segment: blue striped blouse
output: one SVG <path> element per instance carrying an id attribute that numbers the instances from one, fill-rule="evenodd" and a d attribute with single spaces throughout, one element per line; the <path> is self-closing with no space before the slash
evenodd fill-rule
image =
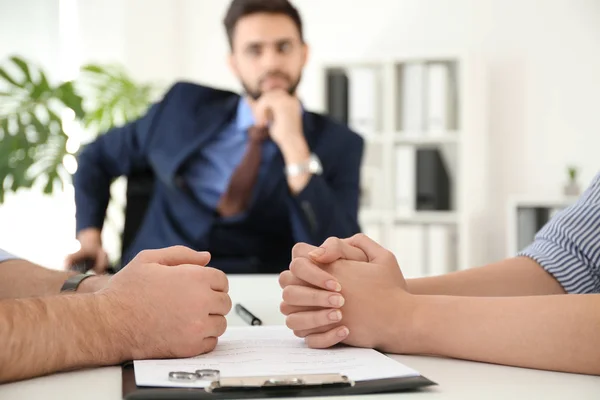
<path id="1" fill-rule="evenodd" d="M 567 293 L 600 293 L 600 174 L 598 174 L 590 186 L 574 204 L 556 214 L 536 235 L 533 243 L 517 254 L 531 258 L 557 279 Z"/>
<path id="2" fill-rule="evenodd" d="M 1 262 L 12 259 L 15 259 L 18 258 L 9 253 L 1 249 L 0 250 L 0 262 Z"/>

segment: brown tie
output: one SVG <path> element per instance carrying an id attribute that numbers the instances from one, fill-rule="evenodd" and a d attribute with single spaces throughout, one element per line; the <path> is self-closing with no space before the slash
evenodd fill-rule
<path id="1" fill-rule="evenodd" d="M 234 215 L 246 210 L 249 204 L 253 189 L 257 181 L 259 169 L 261 161 L 262 145 L 263 141 L 269 136 L 267 128 L 251 127 L 248 131 L 249 140 L 247 148 L 241 162 L 232 174 L 227 190 L 220 199 L 217 209 L 220 215 L 226 217 Z"/>

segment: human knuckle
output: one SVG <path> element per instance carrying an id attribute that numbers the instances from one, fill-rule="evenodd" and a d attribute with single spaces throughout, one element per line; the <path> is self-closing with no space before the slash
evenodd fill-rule
<path id="1" fill-rule="evenodd" d="M 224 297 L 223 295 L 223 305 L 226 310 L 227 314 L 232 308 L 232 301 L 230 296 L 229 295 L 225 295 Z"/>
<path id="2" fill-rule="evenodd" d="M 359 233 L 354 236 L 355 239 L 361 241 L 369 238 L 368 237 L 366 234 L 362 233 Z"/>
<path id="3" fill-rule="evenodd" d="M 290 309 L 288 304 L 284 301 L 282 301 L 279 308 L 281 313 L 284 315 L 288 315 L 290 313 Z"/>
<path id="4" fill-rule="evenodd" d="M 300 338 L 305 338 L 307 335 L 306 331 L 302 330 L 293 330 L 295 336 L 299 337 Z"/>
<path id="5" fill-rule="evenodd" d="M 282 298 L 285 302 L 289 302 L 288 303 L 292 301 L 294 296 L 294 291 L 293 287 L 289 286 L 288 286 L 284 288 L 282 292 Z"/>
<path id="6" fill-rule="evenodd" d="M 280 287 L 284 288 L 287 284 L 289 279 L 287 275 L 291 273 L 288 271 L 282 271 L 284 272 L 280 273 L 278 280 Z"/>
<path id="7" fill-rule="evenodd" d="M 134 257 L 140 261 L 146 261 L 151 259 L 152 255 L 152 250 L 142 250 Z"/>
<path id="8" fill-rule="evenodd" d="M 294 275 L 296 275 L 303 270 L 306 266 L 306 264 L 307 260 L 303 258 L 295 258 L 290 264 L 290 272 Z"/>
<path id="9" fill-rule="evenodd" d="M 299 257 L 306 257 L 313 247 L 313 246 L 303 242 L 299 242 L 294 245 L 292 249 L 292 255 L 294 258 Z"/>
<path id="10" fill-rule="evenodd" d="M 295 326 L 295 320 L 294 316 L 287 316 L 285 319 L 285 324 L 288 328 L 293 330 Z"/>

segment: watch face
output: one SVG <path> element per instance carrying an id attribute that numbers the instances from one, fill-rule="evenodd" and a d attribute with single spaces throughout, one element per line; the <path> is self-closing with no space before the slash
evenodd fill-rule
<path id="1" fill-rule="evenodd" d="M 310 159 L 309 164 L 309 172 L 317 174 L 320 174 L 322 171 L 322 166 L 317 156 L 313 154 Z"/>

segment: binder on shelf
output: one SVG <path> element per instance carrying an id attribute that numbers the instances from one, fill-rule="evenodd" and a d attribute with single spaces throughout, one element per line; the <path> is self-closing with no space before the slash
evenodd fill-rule
<path id="1" fill-rule="evenodd" d="M 331 69 L 327 71 L 326 78 L 326 87 L 327 113 L 332 118 L 344 124 L 348 124 L 349 118 L 349 104 L 348 100 L 349 84 L 348 78 L 345 71 L 341 69 Z"/>
<path id="2" fill-rule="evenodd" d="M 519 207 L 517 210 L 517 247 L 519 251 L 523 249 L 533 242 L 536 234 L 550 219 L 551 208 L 543 207 Z"/>
<path id="3" fill-rule="evenodd" d="M 418 224 L 400 224 L 393 227 L 393 236 L 390 241 L 390 246 L 392 251 L 396 257 L 404 275 L 407 278 L 415 278 L 425 276 L 427 272 L 426 267 L 426 238 L 425 234 L 426 226 Z"/>
<path id="4" fill-rule="evenodd" d="M 385 150 L 381 144 L 368 141 L 365 143 L 364 154 L 360 174 L 361 174 L 360 181 L 361 194 L 360 201 L 362 207 L 377 208 L 382 207 L 381 200 L 383 165 L 382 166 L 383 153 Z"/>
<path id="5" fill-rule="evenodd" d="M 443 158 L 438 149 L 416 149 L 416 210 L 451 210 L 451 186 L 450 177 Z"/>
<path id="6" fill-rule="evenodd" d="M 456 269 L 456 245 L 454 242 L 454 226 L 438 224 L 432 224 L 427 227 L 427 245 L 428 249 L 427 254 L 428 261 L 427 270 L 427 275 L 432 276 L 442 275 Z"/>
<path id="7" fill-rule="evenodd" d="M 402 72 L 401 87 L 401 108 L 400 112 L 402 124 L 401 128 L 406 136 L 411 137 L 421 137 L 425 128 L 424 120 L 425 90 L 425 81 L 426 65 L 422 63 L 407 63 L 401 68 Z"/>
<path id="8" fill-rule="evenodd" d="M 398 146 L 395 150 L 395 204 L 396 214 L 400 216 L 409 216 L 415 211 L 416 189 L 416 171 L 415 167 L 416 163 L 415 150 L 412 146 Z"/>
<path id="9" fill-rule="evenodd" d="M 449 63 L 443 62 L 436 62 L 427 64 L 426 81 L 426 91 L 425 122 L 427 134 L 431 136 L 439 136 L 444 134 L 450 130 L 456 129 L 456 107 L 454 70 Z"/>
<path id="10" fill-rule="evenodd" d="M 379 116 L 380 78 L 380 74 L 378 69 L 369 67 L 353 67 L 348 70 L 349 87 L 349 120 L 348 125 L 359 134 L 364 135 L 372 134 L 379 130 Z"/>
<path id="11" fill-rule="evenodd" d="M 435 135 L 441 135 L 447 130 L 448 124 L 448 69 L 447 65 L 440 63 L 428 64 L 427 71 L 427 93 L 426 122 L 428 134 Z"/>
<path id="12" fill-rule="evenodd" d="M 380 193 L 380 182 L 381 168 L 368 165 L 363 165 L 360 172 L 360 186 L 359 203 L 361 208 L 367 208 L 371 209 L 380 206 L 380 202 L 377 201 Z"/>

